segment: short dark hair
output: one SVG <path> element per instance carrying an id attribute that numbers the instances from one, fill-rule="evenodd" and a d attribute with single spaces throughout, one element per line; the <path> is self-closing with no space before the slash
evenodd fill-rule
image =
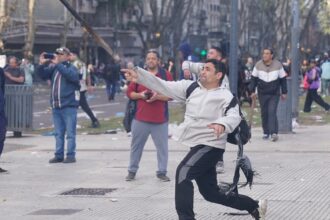
<path id="1" fill-rule="evenodd" d="M 216 70 L 216 72 L 223 72 L 221 73 L 226 74 L 226 68 L 224 63 L 215 59 L 208 59 L 204 62 L 207 63 L 212 63 L 214 66 Z"/>
<path id="2" fill-rule="evenodd" d="M 149 49 L 146 54 L 146 57 L 149 53 L 153 53 L 156 54 L 157 58 L 160 59 L 160 56 L 157 50 L 155 49 Z"/>
<path id="3" fill-rule="evenodd" d="M 224 63 L 215 59 L 208 59 L 204 62 L 207 63 L 212 63 L 214 65 L 216 72 L 216 73 L 221 72 L 222 72 L 222 76 L 219 82 L 219 84 L 220 86 L 222 82 L 224 77 L 226 74 L 226 67 Z"/>
<path id="4" fill-rule="evenodd" d="M 221 48 L 220 48 L 216 46 L 211 46 L 210 49 L 213 49 L 217 51 L 217 54 L 218 52 L 221 57 L 223 56 L 223 54 Z"/>
<path id="5" fill-rule="evenodd" d="M 274 50 L 270 47 L 266 47 L 262 50 L 264 51 L 265 50 L 269 50 L 272 55 L 274 55 Z"/>

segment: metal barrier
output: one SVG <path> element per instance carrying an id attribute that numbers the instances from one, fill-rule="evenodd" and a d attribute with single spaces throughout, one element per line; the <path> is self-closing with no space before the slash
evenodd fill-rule
<path id="1" fill-rule="evenodd" d="M 33 122 L 33 87 L 25 85 L 5 85 L 5 111 L 7 119 L 7 130 L 12 131 L 16 131 L 20 132 L 25 131 L 32 130 Z"/>
<path id="2" fill-rule="evenodd" d="M 279 133 L 291 133 L 292 131 L 292 90 L 291 92 L 292 86 L 292 80 L 291 78 L 287 78 L 287 86 L 288 92 L 287 97 L 284 101 L 280 99 L 277 110 L 278 126 Z"/>

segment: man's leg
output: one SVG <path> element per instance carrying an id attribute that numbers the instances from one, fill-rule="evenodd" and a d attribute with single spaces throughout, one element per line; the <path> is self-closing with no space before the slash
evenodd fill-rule
<path id="1" fill-rule="evenodd" d="M 258 97 L 260 105 L 261 111 L 262 124 L 263 132 L 265 136 L 263 137 L 265 137 L 270 134 L 268 124 L 268 103 L 269 97 L 270 96 L 266 95 L 259 94 Z"/>
<path id="2" fill-rule="evenodd" d="M 136 173 L 139 167 L 139 165 L 142 155 L 143 150 L 146 142 L 150 133 L 150 129 L 148 123 L 138 121 L 134 119 L 132 123 L 132 138 L 131 145 L 130 160 L 128 170 L 129 172 Z"/>
<path id="3" fill-rule="evenodd" d="M 3 149 L 6 136 L 6 119 L 4 115 L 0 115 L 0 158 L 3 150 Z"/>
<path id="4" fill-rule="evenodd" d="M 63 115 L 65 122 L 66 129 L 67 135 L 66 133 L 67 147 L 67 155 L 66 153 L 67 158 L 72 159 L 74 159 L 76 154 L 76 135 L 77 115 L 77 108 L 73 107 L 66 107 L 68 108 L 64 108 L 63 111 L 64 115 Z"/>
<path id="5" fill-rule="evenodd" d="M 167 122 L 165 123 L 152 125 L 151 128 L 151 136 L 156 147 L 157 151 L 158 170 L 156 174 L 159 175 L 166 175 L 167 171 L 168 157 L 168 124 Z"/>
<path id="6" fill-rule="evenodd" d="M 274 95 L 269 98 L 268 105 L 268 114 L 267 112 L 268 117 L 268 121 L 269 133 L 273 135 L 274 134 L 278 135 L 278 124 L 277 113 L 277 109 L 280 97 L 278 95 Z"/>
<path id="7" fill-rule="evenodd" d="M 175 199 L 176 209 L 180 220 L 194 220 L 193 203 L 194 190 L 193 187 L 192 180 L 204 175 L 205 172 L 212 168 L 215 173 L 215 166 L 221 155 L 224 151 L 223 150 L 203 145 L 199 145 L 190 149 L 188 153 L 179 165 L 176 171 Z M 215 177 L 215 184 L 217 187 L 216 179 Z"/>
<path id="8" fill-rule="evenodd" d="M 114 100 L 116 91 L 116 81 L 112 81 L 114 82 L 111 82 L 111 91 L 109 92 L 111 92 L 110 96 L 112 100 Z"/>
<path id="9" fill-rule="evenodd" d="M 53 119 L 55 135 L 56 146 L 55 153 L 55 158 L 61 160 L 63 160 L 64 156 L 64 135 L 66 130 L 65 123 L 62 112 L 61 111 L 63 110 L 59 109 L 53 109 Z"/>
<path id="10" fill-rule="evenodd" d="M 80 91 L 80 98 L 79 103 L 83 111 L 88 115 L 92 122 L 93 123 L 97 122 L 98 121 L 97 119 L 94 115 L 91 109 L 90 108 L 86 98 L 86 91 L 82 91 L 81 93 Z"/>

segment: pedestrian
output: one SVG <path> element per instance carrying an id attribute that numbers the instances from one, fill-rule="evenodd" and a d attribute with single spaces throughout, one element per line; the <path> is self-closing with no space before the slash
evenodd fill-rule
<path id="1" fill-rule="evenodd" d="M 10 56 L 12 57 L 9 57 L 9 64 L 4 70 L 5 78 L 6 76 L 5 83 L 7 85 L 23 85 L 25 81 L 25 75 L 23 71 L 20 67 L 18 58 L 14 56 Z M 15 103 L 14 108 L 18 108 L 22 105 L 21 100 L 14 96 L 12 101 Z M 22 132 L 20 131 L 13 131 L 14 138 L 15 137 L 22 137 Z M 15 121 L 20 117 L 15 113 L 14 115 Z M 18 121 L 18 123 L 23 123 L 20 121 Z M 13 110 L 13 112 L 17 112 L 15 111 Z"/>
<path id="2" fill-rule="evenodd" d="M 255 93 L 256 87 L 258 92 L 258 98 L 260 103 L 262 123 L 263 133 L 263 139 L 267 140 L 270 136 L 272 142 L 278 141 L 278 123 L 277 116 L 276 112 L 280 97 L 285 100 L 287 93 L 286 74 L 281 63 L 277 60 L 273 58 L 274 54 L 272 48 L 265 48 L 263 51 L 262 60 L 258 61 L 253 69 L 251 81 L 249 88 L 251 92 L 251 98 L 255 98 L 256 94 Z"/>
<path id="3" fill-rule="evenodd" d="M 133 82 L 128 85 L 127 96 L 131 99 L 136 100 L 137 104 L 135 116 L 132 122 L 131 130 L 132 134 L 130 157 L 130 159 L 126 181 L 130 181 L 134 180 L 139 167 L 139 165 L 144 147 L 150 134 L 152 138 L 157 151 L 158 170 L 157 170 L 156 175 L 158 179 L 165 182 L 171 179 L 167 176 L 168 152 L 168 102 L 169 98 L 161 94 L 149 89 L 142 85 Z M 171 74 L 160 67 L 160 58 L 158 52 L 151 50 L 146 53 L 146 69 L 151 74 L 169 81 L 172 81 Z"/>
<path id="4" fill-rule="evenodd" d="M 225 115 L 226 108 L 234 97 L 229 90 L 220 86 L 226 70 L 225 65 L 217 60 L 213 59 L 207 59 L 198 79 L 198 86 L 191 94 L 187 100 L 186 96 L 188 87 L 194 82 L 187 80 L 183 80 L 175 82 L 167 82 L 155 77 L 147 71 L 137 67 L 133 70 L 123 70 L 129 80 L 134 81 L 160 93 L 172 98 L 186 103 L 185 117 L 184 122 L 180 125 L 176 134 L 177 139 L 190 148 L 188 153 L 178 166 L 176 171 L 175 186 L 175 205 L 179 220 L 195 220 L 195 215 L 193 208 L 193 203 L 194 189 L 192 180 L 196 181 L 199 190 L 203 197 L 208 201 L 241 210 L 246 210 L 256 219 L 264 219 L 267 207 L 267 200 L 261 200 L 257 201 L 245 195 L 230 193 L 227 195 L 221 191 L 217 183 L 216 165 L 222 155 L 225 151 L 227 139 L 227 134 L 233 131 L 238 125 L 241 119 L 238 105 L 229 109 Z"/>
<path id="5" fill-rule="evenodd" d="M 4 144 L 6 136 L 6 124 L 5 107 L 5 96 L 4 98 L 5 90 L 5 77 L 3 68 L 0 67 L 0 159 L 4 146 Z M 0 173 L 5 173 L 8 171 L 0 167 Z"/>
<path id="6" fill-rule="evenodd" d="M 189 77 L 198 79 L 202 69 L 203 69 L 204 63 L 199 63 L 188 61 L 184 61 L 182 65 L 182 67 L 184 74 L 188 76 L 190 74 L 196 75 L 196 77 Z M 215 59 L 221 62 L 223 61 L 223 57 L 222 52 L 220 48 L 215 46 L 213 46 L 208 50 L 207 55 L 207 59 Z M 225 171 L 224 164 L 224 160 L 222 156 L 216 166 L 216 169 L 217 173 L 224 173 Z M 227 75 L 225 75 L 223 80 L 222 81 L 221 86 L 224 88 L 230 89 L 229 85 L 229 81 Z"/>
<path id="7" fill-rule="evenodd" d="M 308 86 L 307 91 L 307 93 L 304 106 L 304 112 L 311 112 L 311 106 L 314 100 L 317 104 L 318 104 L 326 110 L 324 111 L 329 111 L 330 109 L 330 105 L 324 101 L 317 91 L 319 89 L 320 83 L 320 69 L 321 68 L 317 67 L 317 64 L 315 60 L 311 60 L 310 63 L 310 67 L 309 71 L 306 72 L 306 78 Z"/>
<path id="8" fill-rule="evenodd" d="M 321 85 L 321 94 L 324 96 L 329 96 L 330 82 L 330 61 L 328 53 L 325 53 L 324 56 L 324 60 L 321 66 Z"/>
<path id="9" fill-rule="evenodd" d="M 24 59 L 26 58 L 22 59 L 22 62 L 20 67 L 24 72 L 25 80 L 24 84 L 30 86 L 34 85 L 33 84 L 33 77 L 35 69 L 33 64 L 31 63 L 29 59 Z"/>
<path id="10" fill-rule="evenodd" d="M 120 78 L 120 60 L 119 56 L 115 56 L 114 58 L 110 60 L 110 63 L 106 66 L 105 70 L 104 77 L 106 84 L 106 91 L 108 98 L 108 100 L 109 102 L 114 100 L 115 98 L 115 96 L 117 84 Z"/>
<path id="11" fill-rule="evenodd" d="M 54 125 L 56 146 L 54 158 L 50 159 L 48 163 L 72 163 L 76 162 L 76 136 L 77 114 L 77 109 L 79 105 L 79 91 L 80 87 L 79 82 L 79 75 L 78 71 L 70 62 L 70 51 L 67 47 L 63 47 L 56 49 L 53 59 L 47 59 L 44 57 L 45 53 L 42 53 L 39 58 L 39 64 L 38 73 L 43 80 L 51 79 L 51 90 L 50 103 L 52 108 L 52 112 Z M 66 133 L 67 149 L 66 157 L 64 160 L 64 153 L 65 135 Z"/>
<path id="12" fill-rule="evenodd" d="M 74 66 L 75 66 L 78 71 L 80 80 L 80 94 L 79 105 L 86 114 L 87 114 L 91 121 L 91 128 L 99 128 L 100 124 L 98 120 L 95 116 L 90 107 L 87 101 L 86 94 L 87 90 L 90 94 L 93 90 L 93 88 L 91 84 L 91 77 L 87 70 L 85 63 L 79 59 L 76 53 L 71 52 L 70 56 L 70 60 L 73 65 Z"/>

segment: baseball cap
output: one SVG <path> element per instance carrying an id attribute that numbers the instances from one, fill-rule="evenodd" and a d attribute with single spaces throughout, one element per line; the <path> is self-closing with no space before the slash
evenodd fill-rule
<path id="1" fill-rule="evenodd" d="M 65 47 L 59 47 L 61 48 L 57 48 L 55 52 L 55 54 L 63 54 L 70 55 L 71 53 L 69 49 Z"/>

